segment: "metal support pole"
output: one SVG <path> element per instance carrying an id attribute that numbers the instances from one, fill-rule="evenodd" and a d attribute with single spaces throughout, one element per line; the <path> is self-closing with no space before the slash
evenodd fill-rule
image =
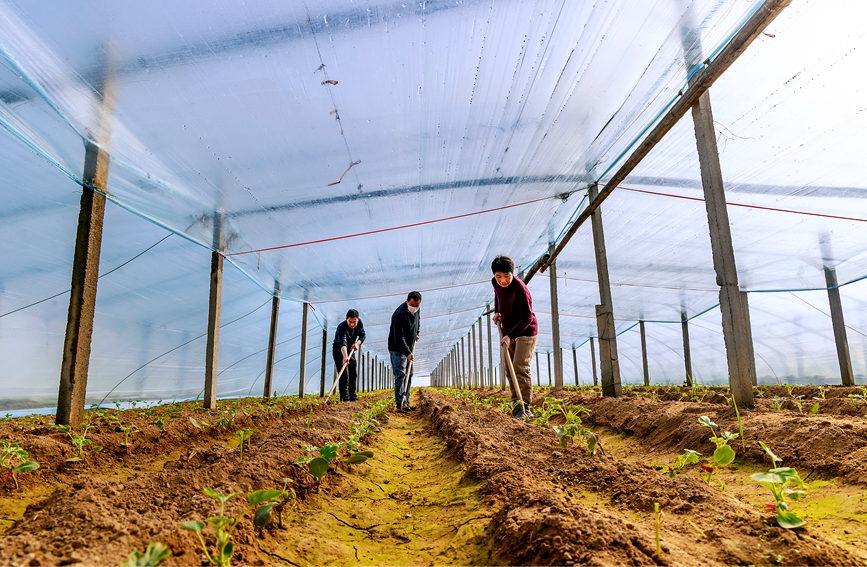
<path id="1" fill-rule="evenodd" d="M 304 388 L 306 379 L 307 343 L 309 307 L 309 303 L 304 302 L 302 309 L 302 324 L 301 335 L 300 358 L 299 383 L 299 398 L 304 398 Z"/>
<path id="2" fill-rule="evenodd" d="M 69 308 L 63 351 L 56 418 L 56 423 L 77 428 L 83 420 L 95 308 L 105 204 L 105 196 L 91 187 L 103 190 L 107 187 L 109 155 L 91 141 L 87 141 L 80 208 L 73 263 Z"/>
<path id="3" fill-rule="evenodd" d="M 691 355 L 688 325 L 688 318 L 686 312 L 681 313 L 684 359 L 686 377 L 685 384 L 688 388 L 693 386 L 693 377 L 691 361 Z"/>
<path id="4" fill-rule="evenodd" d="M 461 388 L 465 387 L 466 383 L 466 366 L 467 368 L 466 359 L 466 350 L 464 344 L 464 337 L 462 337 L 460 343 L 461 357 Z"/>
<path id="5" fill-rule="evenodd" d="M 563 373 L 563 358 L 560 343 L 560 331 L 559 310 L 557 281 L 556 260 L 551 262 L 548 269 L 552 329 L 554 362 L 554 390 L 561 390 L 564 384 Z M 553 254 L 554 250 L 554 245 L 549 245 L 549 254 Z M 550 363 L 549 365 L 549 379 L 551 374 Z"/>
<path id="6" fill-rule="evenodd" d="M 322 334 L 322 343 L 320 375 L 320 397 L 325 397 L 326 376 L 327 356 L 327 328 L 324 328 Z"/>
<path id="7" fill-rule="evenodd" d="M 592 214 L 591 219 L 593 238 L 594 242 L 600 300 L 600 304 L 596 306 L 596 316 L 599 339 L 600 361 L 602 377 L 602 390 L 603 396 L 612 397 L 619 397 L 622 391 L 619 363 L 617 351 L 616 334 L 605 244 L 601 207 Z M 589 188 L 589 199 L 591 203 L 598 198 L 598 186 L 594 185 Z"/>
<path id="8" fill-rule="evenodd" d="M 551 357 L 551 353 L 549 350 L 546 354 L 547 358 L 547 365 L 548 383 L 549 387 L 552 386 L 552 378 Z"/>
<path id="9" fill-rule="evenodd" d="M 276 342 L 280 301 L 280 288 L 279 283 L 275 285 L 275 293 L 272 299 L 272 306 L 269 333 L 268 349 L 267 353 L 263 397 L 270 398 L 273 387 L 273 372 L 276 349 Z"/>
<path id="10" fill-rule="evenodd" d="M 593 385 L 598 386 L 597 366 L 595 350 L 594 339 L 593 337 L 590 337 L 590 345 L 591 357 L 592 369 Z"/>
<path id="11" fill-rule="evenodd" d="M 208 409 L 216 409 L 217 382 L 218 372 L 218 354 L 222 289 L 223 257 L 219 252 L 224 246 L 224 218 L 221 212 L 215 212 L 213 243 L 215 249 L 212 253 L 210 276 L 209 311 L 207 334 L 205 373 L 205 381 L 203 405 Z"/>
<path id="12" fill-rule="evenodd" d="M 824 269 L 830 306 L 832 323 L 842 382 L 843 386 L 854 386 L 855 384 L 843 311 L 835 269 L 826 266 Z"/>
<path id="13" fill-rule="evenodd" d="M 646 387 L 650 385 L 648 358 L 646 339 L 645 323 L 643 320 L 639 322 L 641 344 L 643 367 L 644 384 Z"/>
<path id="14" fill-rule="evenodd" d="M 717 282 L 720 287 L 720 308 L 727 355 L 730 386 L 733 397 L 740 408 L 752 409 L 755 405 L 752 388 L 756 375 L 749 311 L 746 295 L 740 291 L 735 257 L 716 140 L 716 135 L 709 93 L 705 91 L 692 107 L 692 112 L 708 219 L 713 261 Z"/>
<path id="15" fill-rule="evenodd" d="M 579 386 L 578 364 L 577 363 L 577 353 L 575 348 L 573 346 L 572 350 L 573 364 L 574 374 L 575 386 Z"/>

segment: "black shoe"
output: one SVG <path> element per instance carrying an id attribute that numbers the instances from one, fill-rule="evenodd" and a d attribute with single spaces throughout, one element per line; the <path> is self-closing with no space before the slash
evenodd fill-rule
<path id="1" fill-rule="evenodd" d="M 354 402 L 357 401 L 357 397 L 354 397 L 349 399 L 350 402 Z"/>
<path id="2" fill-rule="evenodd" d="M 404 411 L 414 411 L 418 408 L 416 407 L 411 406 L 407 405 L 404 405 L 403 408 Z"/>

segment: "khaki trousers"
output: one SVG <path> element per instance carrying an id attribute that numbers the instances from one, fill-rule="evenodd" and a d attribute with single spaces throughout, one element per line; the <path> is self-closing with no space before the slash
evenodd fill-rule
<path id="1" fill-rule="evenodd" d="M 532 386 L 531 365 L 534 353 L 537 337 L 533 336 L 531 337 L 519 337 L 510 342 L 509 350 L 522 400 L 528 405 L 532 402 Z M 517 394 L 512 386 L 511 380 L 508 380 L 511 391 L 511 397 L 513 402 L 518 400 Z M 508 374 L 508 367 L 506 371 Z"/>

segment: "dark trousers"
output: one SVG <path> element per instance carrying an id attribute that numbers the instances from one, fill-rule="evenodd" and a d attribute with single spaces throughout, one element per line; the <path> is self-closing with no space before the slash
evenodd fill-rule
<path id="1" fill-rule="evenodd" d="M 356 354 L 351 358 L 347 367 L 340 376 L 338 383 L 338 388 L 341 401 L 355 401 L 357 398 L 356 390 L 357 386 L 357 375 Z M 332 350 L 336 371 L 339 372 L 343 365 L 343 356 L 339 349 Z"/>

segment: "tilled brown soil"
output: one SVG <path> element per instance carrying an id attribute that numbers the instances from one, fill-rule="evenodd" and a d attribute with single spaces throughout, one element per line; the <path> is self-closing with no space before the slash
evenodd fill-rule
<path id="1" fill-rule="evenodd" d="M 202 554 L 195 535 L 180 528 L 178 522 L 201 519 L 217 513 L 217 503 L 203 494 L 204 486 L 225 494 L 283 487 L 283 478 L 291 478 L 301 501 L 315 485 L 312 476 L 292 462 L 304 455 L 305 444 L 319 446 L 335 439 L 337 431 L 347 432 L 355 414 L 363 409 L 362 401 L 333 406 L 309 405 L 300 409 L 261 409 L 249 416 L 238 412 L 229 428 L 210 428 L 204 433 L 192 426 L 188 418 L 213 423 L 227 411 L 198 412 L 184 409 L 164 434 L 150 424 L 151 417 L 136 416 L 129 410 L 117 414 L 124 425 L 138 422 L 145 433 L 133 437 L 135 452 L 131 454 L 119 447 L 124 437 L 110 426 L 98 426 L 92 440 L 106 447 L 104 451 L 87 453 L 84 462 L 66 463 L 73 453 L 65 434 L 45 427 L 24 431 L 1 432 L 18 441 L 42 467 L 37 471 L 20 475 L 21 494 L 39 494 L 39 489 L 52 489 L 46 498 L 34 501 L 0 539 L 0 565 L 117 565 L 134 549 L 144 550 L 151 541 L 164 542 L 174 554 L 165 565 L 202 565 Z M 235 564 L 244 564 L 257 555 L 255 528 L 247 521 L 235 531 Z M 239 448 L 231 443 L 235 430 L 252 426 L 259 428 L 244 448 L 243 462 L 239 460 Z M 243 508 L 243 495 L 227 504 L 228 515 L 238 515 Z M 0 494 L 9 499 L 16 495 L 11 481 L 5 481 Z M 326 493 L 331 489 L 326 482 L 320 490 Z M 14 420 L 13 429 L 23 422 Z"/>
<path id="2" fill-rule="evenodd" d="M 520 565 L 774 565 L 866 565 L 864 555 L 838 545 L 812 523 L 798 530 L 777 528 L 772 515 L 702 479 L 693 471 L 669 479 L 649 464 L 690 448 L 708 455 L 714 449 L 697 417 L 705 414 L 729 432 L 739 430 L 733 408 L 725 401 L 726 389 L 632 389 L 618 400 L 607 399 L 588 389 L 538 393 L 538 404 L 548 395 L 589 409 L 583 423 L 603 434 L 604 444 L 623 438 L 624 444 L 589 457 L 578 442 L 562 450 L 551 429 L 517 420 L 494 408 L 429 389 L 419 390 L 420 411 L 400 417 L 444 440 L 448 453 L 464 465 L 493 517 L 478 528 L 474 546 L 489 550 L 481 563 Z M 216 503 L 201 492 L 205 486 L 224 493 L 282 487 L 284 477 L 293 479 L 299 515 L 348 497 L 356 484 L 348 475 L 370 475 L 382 484 L 389 469 L 378 467 L 330 472 L 318 488 L 307 471 L 294 464 L 307 444 L 320 446 L 345 434 L 365 404 L 386 393 L 353 403 L 326 406 L 314 400 L 261 403 L 221 401 L 219 410 L 206 412 L 188 404 L 107 413 L 87 435 L 105 450 L 85 453 L 84 462 L 67 462 L 75 453 L 66 434 L 46 426 L 50 418 L 25 418 L 0 422 L 0 439 L 19 441 L 41 465 L 38 471 L 22 474 L 17 492 L 8 476 L 0 484 L 0 565 L 116 565 L 134 549 L 143 550 L 152 540 L 166 543 L 174 554 L 165 565 L 202 565 L 204 556 L 194 535 L 179 528 L 179 522 L 215 515 Z M 866 403 L 840 390 L 816 391 L 822 409 L 816 414 L 802 413 L 794 402 L 813 395 L 799 391 L 772 410 L 768 402 L 789 392 L 766 392 L 755 411 L 742 412 L 746 450 L 735 442 L 740 462 L 769 465 L 757 441 L 769 442 L 785 464 L 851 488 L 867 486 L 863 469 L 867 460 L 867 421 L 850 408 L 867 409 Z M 271 527 L 260 533 L 247 520 L 236 530 L 234 564 L 289 564 L 285 555 L 266 553 L 286 537 Z M 416 437 L 405 432 L 408 464 L 419 470 L 437 470 L 437 450 L 411 450 Z M 656 556 L 653 503 L 662 505 L 661 556 Z M 240 462 L 235 430 L 256 428 Z M 342 564 L 380 564 L 359 552 L 333 561 Z M 486 390 L 475 395 L 500 400 L 509 397 L 501 390 Z M 139 429 L 125 447 L 122 427 L 133 424 Z M 242 496 L 227 505 L 231 516 L 242 509 Z M 396 524 L 387 533 L 400 545 Z M 164 415 L 161 432 L 154 421 Z M 423 540 L 411 544 L 424 551 Z"/>
<path id="3" fill-rule="evenodd" d="M 423 407 L 439 434 L 444 436 L 455 454 L 469 464 L 469 473 L 485 482 L 483 490 L 506 503 L 491 523 L 500 561 L 511 564 L 674 565 L 758 564 L 821 565 L 862 565 L 866 562 L 809 528 L 782 530 L 772 517 L 693 475 L 664 476 L 645 463 L 619 459 L 603 454 L 588 457 L 577 444 L 561 450 L 550 429 L 516 420 L 501 412 L 483 409 L 478 416 L 472 403 L 425 391 Z M 733 409 L 719 404 L 668 402 L 632 396 L 616 400 L 599 398 L 597 393 L 560 392 L 550 393 L 592 410 L 586 421 L 645 438 L 650 444 L 668 449 L 689 447 L 712 452 L 707 429 L 697 424 L 698 415 L 708 415 L 727 430 L 738 431 Z M 806 418 L 779 411 L 767 416 L 762 411 L 743 414 L 745 430 L 773 443 L 788 465 L 856 473 L 858 457 L 842 458 L 844 451 L 864 445 L 867 426 L 821 415 Z M 658 502 L 665 514 L 661 525 L 662 557 L 655 556 L 653 503 Z M 834 441 L 817 456 L 811 443 L 826 443 L 824 421 L 835 420 Z M 751 447 L 745 457 L 761 460 L 762 456 Z M 504 392 L 488 391 L 479 396 L 505 397 Z"/>

